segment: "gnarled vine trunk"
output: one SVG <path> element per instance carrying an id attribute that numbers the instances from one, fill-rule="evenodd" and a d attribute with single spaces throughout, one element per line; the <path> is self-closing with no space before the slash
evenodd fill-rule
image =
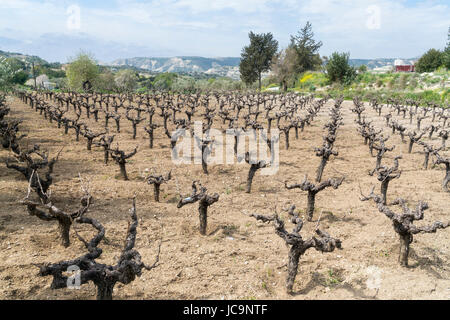
<path id="1" fill-rule="evenodd" d="M 400 246 L 399 257 L 399 261 L 402 266 L 408 266 L 409 247 L 411 242 L 412 242 L 412 235 L 408 234 L 401 235 L 399 236 L 400 238 Z"/>
<path id="2" fill-rule="evenodd" d="M 315 199 L 316 193 L 311 191 L 308 191 L 307 205 L 307 209 L 308 221 L 312 221 L 313 215 L 314 215 Z"/>
<path id="3" fill-rule="evenodd" d="M 207 203 L 205 203 L 201 201 L 199 205 L 199 220 L 200 224 L 199 226 L 199 230 L 202 235 L 206 235 L 207 223 L 207 211 L 208 207 Z"/>
<path id="4" fill-rule="evenodd" d="M 290 249 L 288 255 L 288 275 L 286 281 L 286 285 L 287 293 L 292 293 L 295 279 L 298 272 L 299 259 L 304 252 L 304 250 L 298 246 L 297 245 L 293 245 Z"/>

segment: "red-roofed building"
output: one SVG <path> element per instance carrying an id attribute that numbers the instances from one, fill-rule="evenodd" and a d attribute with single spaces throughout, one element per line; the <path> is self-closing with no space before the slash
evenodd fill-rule
<path id="1" fill-rule="evenodd" d="M 395 68 L 395 72 L 414 72 L 415 70 L 415 66 L 413 65 L 396 65 Z"/>
<path id="2" fill-rule="evenodd" d="M 413 72 L 415 71 L 415 67 L 413 63 L 405 63 L 403 60 L 397 59 L 394 64 L 394 68 L 395 72 Z"/>

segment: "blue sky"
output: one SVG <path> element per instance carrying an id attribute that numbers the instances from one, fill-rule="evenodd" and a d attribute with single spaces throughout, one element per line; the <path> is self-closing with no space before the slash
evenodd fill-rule
<path id="1" fill-rule="evenodd" d="M 398 1 L 376 0 L 221 0 L 120 0 L 112 1 L 0 0 L 0 50 L 15 51 L 38 55 L 48 60 L 64 62 L 80 50 L 89 51 L 100 61 L 108 62 L 118 58 L 141 56 L 160 56 L 195 55 L 208 57 L 227 56 L 239 56 L 243 46 L 248 43 L 248 32 L 272 32 L 282 48 L 288 45 L 291 34 L 295 34 L 308 20 L 312 23 L 316 38 L 324 43 L 320 51 L 321 55 L 330 55 L 333 51 L 350 52 L 352 58 L 412 58 L 420 55 L 430 48 L 444 49 L 447 39 L 447 31 L 450 24 L 450 2 L 439 0 L 402 0 Z M 76 18 L 77 7 L 80 11 L 79 25 Z"/>

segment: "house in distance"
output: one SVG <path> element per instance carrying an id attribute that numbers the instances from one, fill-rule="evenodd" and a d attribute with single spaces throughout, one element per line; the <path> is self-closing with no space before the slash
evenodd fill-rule
<path id="1" fill-rule="evenodd" d="M 407 62 L 403 61 L 405 60 L 397 59 L 394 63 L 394 71 L 397 72 L 413 72 L 415 71 L 415 67 L 414 63 L 409 61 Z"/>

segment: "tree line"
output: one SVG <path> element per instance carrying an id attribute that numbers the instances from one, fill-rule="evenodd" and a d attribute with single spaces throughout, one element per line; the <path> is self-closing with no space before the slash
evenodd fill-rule
<path id="1" fill-rule="evenodd" d="M 357 73 L 366 73 L 367 67 L 363 65 L 357 70 L 349 64 L 350 52 L 334 52 L 328 57 L 319 55 L 319 51 L 324 43 L 315 39 L 311 23 L 307 22 L 305 26 L 295 35 L 291 35 L 290 42 L 286 48 L 279 50 L 279 43 L 270 32 L 257 34 L 251 31 L 249 35 L 250 43 L 242 49 L 241 60 L 239 67 L 241 81 L 236 81 L 226 77 L 220 78 L 201 77 L 171 73 L 163 73 L 149 76 L 140 74 L 139 70 L 129 68 L 116 70 L 103 66 L 99 66 L 92 55 L 81 52 L 71 60 L 65 69 L 61 63 L 49 63 L 37 57 L 29 57 L 22 59 L 0 53 L 0 88 L 22 85 L 29 79 L 33 79 L 33 87 L 38 88 L 37 78 L 41 75 L 46 75 L 61 88 L 67 88 L 80 92 L 89 89 L 99 92 L 145 91 L 154 89 L 159 90 L 171 90 L 184 93 L 211 90 L 224 90 L 261 89 L 263 74 L 271 70 L 271 81 L 279 84 L 282 91 L 286 91 L 291 87 L 295 87 L 297 81 L 301 75 L 308 71 L 322 71 L 326 76 L 327 82 L 331 84 L 337 82 L 347 86 L 357 80 Z M 450 28 L 448 34 L 448 41 L 444 50 L 430 49 L 416 61 L 416 71 L 421 73 L 426 72 L 432 72 L 440 68 L 450 69 Z"/>
<path id="2" fill-rule="evenodd" d="M 332 53 L 330 57 L 320 56 L 319 50 L 323 45 L 322 41 L 315 40 L 312 25 L 309 21 L 296 35 L 291 35 L 290 43 L 286 48 L 278 51 L 278 42 L 270 32 L 261 34 L 249 33 L 250 44 L 242 48 L 240 68 L 241 78 L 246 84 L 258 83 L 258 87 L 261 91 L 261 78 L 263 73 L 271 71 L 273 78 L 280 86 L 283 91 L 287 91 L 288 87 L 295 87 L 295 83 L 301 74 L 307 71 L 323 71 L 326 75 L 328 82 L 333 83 L 338 82 L 347 86 L 356 79 L 358 71 L 363 73 L 367 71 L 367 66 L 361 66 L 358 70 L 349 64 L 350 52 L 336 52 Z M 430 49 L 416 62 L 416 71 L 421 73 L 434 71 L 439 68 L 444 67 L 450 70 L 450 29 L 449 27 L 448 40 L 445 50 Z"/>

